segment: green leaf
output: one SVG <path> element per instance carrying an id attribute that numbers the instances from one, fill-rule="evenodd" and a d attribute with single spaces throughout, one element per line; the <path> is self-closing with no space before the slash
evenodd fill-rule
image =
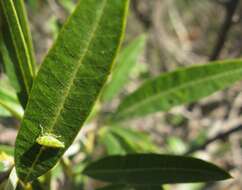
<path id="1" fill-rule="evenodd" d="M 111 185 L 101 188 L 95 190 L 162 190 L 161 186 L 132 186 L 134 187 L 127 185 Z"/>
<path id="2" fill-rule="evenodd" d="M 112 133 L 117 135 L 118 136 L 123 139 L 124 143 L 126 143 L 133 151 L 142 153 L 149 152 L 157 152 L 158 150 L 158 146 L 157 148 L 153 142 L 152 144 L 152 142 L 148 135 L 143 132 L 142 132 L 129 128 L 115 126 L 107 128 L 109 129 Z"/>
<path id="3" fill-rule="evenodd" d="M 31 61 L 31 65 L 35 76 L 36 67 L 34 51 L 33 46 L 32 38 L 28 22 L 27 13 L 26 9 L 25 8 L 24 1 L 22 0 L 13 0 L 16 10 L 21 27 L 25 40 L 26 44 L 28 48 L 29 56 Z"/>
<path id="4" fill-rule="evenodd" d="M 166 111 L 175 106 L 195 101 L 207 96 L 217 91 L 225 88 L 237 81 L 242 79 L 242 60 L 230 60 L 228 61 L 224 61 L 216 62 L 205 65 L 200 65 L 179 69 L 175 71 L 163 74 L 153 79 L 146 81 L 143 85 L 130 95 L 123 100 L 117 110 L 116 115 L 114 115 L 114 120 L 119 121 L 124 119 L 147 115 L 148 114 L 160 111 Z"/>
<path id="5" fill-rule="evenodd" d="M 102 96 L 103 101 L 109 101 L 117 95 L 126 83 L 128 81 L 128 77 L 133 68 L 137 62 L 137 59 L 144 47 L 146 39 L 145 41 L 145 35 L 141 35 L 125 48 L 121 53 L 118 58 L 117 64 L 115 64 L 110 81 L 111 82 L 108 82 L 104 89 Z"/>
<path id="6" fill-rule="evenodd" d="M 17 76 L 19 85 L 21 89 L 19 96 L 20 101 L 23 107 L 25 107 L 27 103 L 28 97 L 30 93 L 33 78 L 34 74 L 34 71 L 32 67 L 33 63 L 32 64 L 31 56 L 23 31 L 21 27 L 21 23 L 18 17 L 18 14 L 14 4 L 13 0 L 4 1 L 2 0 L 0 2 L 0 9 L 3 15 L 2 22 L 1 30 L 3 34 L 3 38 L 5 42 L 8 52 L 15 69 L 15 75 Z M 19 6 L 18 8 L 19 12 L 20 10 Z M 3 63 L 8 65 L 9 63 Z"/>
<path id="7" fill-rule="evenodd" d="M 117 138 L 115 138 L 115 136 L 106 128 L 102 128 L 99 132 L 99 139 L 100 143 L 102 143 L 106 148 L 108 155 L 115 155 L 117 154 L 122 155 L 126 153 L 125 149 L 122 146 Z"/>
<path id="8" fill-rule="evenodd" d="M 24 111 L 23 110 L 19 102 L 13 89 L 10 87 L 9 82 L 6 78 L 0 80 L 0 107 L 1 107 L 8 112 L 13 116 L 20 120 L 23 116 Z"/>
<path id="9" fill-rule="evenodd" d="M 133 144 L 128 141 L 126 141 L 126 139 L 121 136 L 117 135 L 118 134 L 112 133 L 110 130 L 110 132 L 119 143 L 122 148 L 123 148 L 126 153 L 127 154 L 131 154 L 136 153 L 138 152 L 135 146 L 133 146 Z"/>
<path id="10" fill-rule="evenodd" d="M 0 107 L 0 117 L 10 117 L 11 115 L 7 110 L 2 107 Z"/>
<path id="11" fill-rule="evenodd" d="M 132 129 L 116 126 L 109 126 L 107 127 L 103 127 L 99 132 L 100 142 L 105 145 L 106 148 L 109 155 L 114 155 L 116 154 L 123 155 L 127 153 L 131 153 L 144 152 L 142 153 L 149 152 L 158 152 L 159 150 L 151 140 L 148 135 L 143 132 L 137 131 Z"/>
<path id="12" fill-rule="evenodd" d="M 20 91 L 20 87 L 18 82 L 17 75 L 16 77 L 14 66 L 11 59 L 7 48 L 4 42 L 2 32 L 0 29 L 0 60 L 4 65 L 4 71 L 7 75 L 10 80 L 11 84 L 18 93 Z"/>
<path id="13" fill-rule="evenodd" d="M 24 182 L 32 180 L 46 172 L 56 164 L 65 151 L 72 143 L 74 139 L 90 112 L 106 80 L 119 47 L 124 31 L 129 0 L 80 0 L 75 10 L 60 33 L 57 40 L 45 59 L 34 82 L 31 93 L 22 124 L 17 137 L 16 143 L 15 158 L 16 168 L 18 175 Z M 46 148 L 37 144 L 36 139 L 41 133 L 40 125 L 43 125 L 43 131 L 59 136 L 59 140 L 65 144 L 65 149 L 56 149 Z"/>
<path id="14" fill-rule="evenodd" d="M 152 185 L 156 185 L 176 183 L 181 183 L 204 182 L 211 181 L 224 180 L 230 178 L 230 176 L 228 173 L 214 165 L 204 161 L 198 159 L 187 157 L 166 155 L 150 154 L 133 154 L 135 155 L 119 156 L 110 156 L 102 159 L 91 164 L 85 168 L 83 172 L 84 174 L 96 179 L 108 182 L 120 184 Z"/>
<path id="15" fill-rule="evenodd" d="M 2 118 L 9 117 L 14 117 L 20 121 L 22 117 L 23 113 L 22 108 L 17 105 L 13 104 L 14 105 L 10 105 L 11 103 L 12 102 L 7 102 L 0 100 L 0 117 L 4 117 Z M 17 106 L 15 107 L 13 109 L 13 106 Z M 1 94 L 0 96 L 1 98 Z"/>
<path id="16" fill-rule="evenodd" d="M 162 190 L 164 189 L 160 186 L 156 186 L 158 185 L 154 186 L 150 185 L 152 186 L 136 186 L 135 185 L 134 190 Z"/>
<path id="17" fill-rule="evenodd" d="M 109 185 L 101 188 L 95 189 L 98 190 L 134 190 L 134 189 L 126 185 Z"/>

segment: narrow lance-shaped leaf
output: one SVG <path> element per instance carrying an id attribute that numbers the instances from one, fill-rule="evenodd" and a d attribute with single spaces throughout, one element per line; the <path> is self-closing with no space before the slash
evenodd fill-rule
<path id="1" fill-rule="evenodd" d="M 154 185 L 149 185 L 151 186 L 135 186 L 135 190 L 163 190 L 163 187 L 156 185 L 152 186 Z"/>
<path id="2" fill-rule="evenodd" d="M 175 106 L 195 101 L 207 96 L 217 91 L 225 88 L 237 81 L 242 79 L 242 60 L 231 60 L 227 61 L 214 62 L 210 64 L 193 66 L 185 68 L 179 69 L 175 71 L 163 74 L 153 79 L 147 81 L 133 93 L 125 98 L 121 103 L 117 111 L 114 115 L 114 120 L 122 121 L 122 120 L 134 117 L 141 116 L 160 111 L 166 111 Z"/>
<path id="3" fill-rule="evenodd" d="M 122 185 L 111 185 L 101 188 L 95 190 L 162 190 L 162 187 L 160 186 L 138 186 Z"/>
<path id="4" fill-rule="evenodd" d="M 112 75 L 109 82 L 108 82 L 103 91 L 102 97 L 103 101 L 108 101 L 112 100 L 112 98 L 119 93 L 122 88 L 128 80 L 129 75 L 136 63 L 139 55 L 143 49 L 145 44 L 145 35 L 141 35 L 130 44 L 122 51 L 118 57 L 117 62 L 113 70 Z"/>
<path id="5" fill-rule="evenodd" d="M 75 10 L 61 31 L 56 42 L 53 47 L 49 52 L 42 65 L 34 82 L 31 93 L 22 124 L 17 137 L 16 144 L 15 158 L 16 168 L 18 175 L 24 182 L 30 181 L 43 174 L 56 164 L 65 151 L 71 144 L 91 110 L 106 80 L 119 47 L 124 32 L 126 16 L 128 8 L 129 0 L 80 0 Z M 60 137 L 57 139 L 63 143 L 66 148 L 60 149 L 48 148 L 37 144 L 36 140 L 41 134 L 40 124 L 43 128 L 43 133 L 48 132 Z"/>
<path id="6" fill-rule="evenodd" d="M 34 74 L 33 72 L 34 76 L 35 74 L 36 66 L 34 52 L 32 38 L 28 22 L 27 13 L 24 3 L 24 0 L 13 0 L 16 10 L 19 20 L 20 24 L 25 40 L 26 44 L 28 48 L 29 56 L 31 60 L 31 63 Z"/>
<path id="7" fill-rule="evenodd" d="M 109 185 L 101 188 L 95 189 L 98 190 L 135 190 L 135 189 L 126 185 Z"/>
<path id="8" fill-rule="evenodd" d="M 187 157 L 166 155 L 150 154 L 133 154 L 135 155 L 119 156 L 110 156 L 102 159 L 91 164 L 84 169 L 84 174 L 96 179 L 108 182 L 119 184 L 149 185 L 156 185 L 176 183 L 182 183 L 203 182 L 220 180 L 224 180 L 230 178 L 230 176 L 228 173 L 214 165 L 204 161 L 198 159 Z"/>
<path id="9" fill-rule="evenodd" d="M 144 186 L 140 185 L 142 186 L 134 186 L 134 190 L 164 190 L 162 189 L 164 188 L 159 185 L 154 185 Z"/>
<path id="10" fill-rule="evenodd" d="M 31 89 L 34 72 L 32 67 L 31 58 L 28 47 L 26 43 L 25 39 L 14 3 L 13 0 L 4 1 L 6 0 L 0 0 L 0 9 L 2 14 L 3 14 L 1 30 L 3 33 L 3 38 L 7 47 L 9 55 L 14 66 L 15 70 L 15 74 L 17 77 L 20 88 L 19 98 L 22 105 L 24 107 L 26 106 L 29 94 Z"/>

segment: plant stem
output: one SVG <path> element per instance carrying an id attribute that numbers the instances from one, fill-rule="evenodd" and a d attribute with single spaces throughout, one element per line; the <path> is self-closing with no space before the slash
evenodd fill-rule
<path id="1" fill-rule="evenodd" d="M 209 145 L 215 142 L 215 141 L 222 140 L 226 139 L 227 138 L 234 133 L 239 132 L 237 131 L 242 131 L 242 125 L 238 125 L 231 129 L 222 133 L 220 133 L 204 142 L 203 144 L 196 146 L 191 147 L 184 155 L 189 155 L 193 153 L 201 150 L 205 150 L 207 147 Z"/>

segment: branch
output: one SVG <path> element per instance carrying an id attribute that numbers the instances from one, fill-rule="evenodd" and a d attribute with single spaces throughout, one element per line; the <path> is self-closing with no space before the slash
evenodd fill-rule
<path id="1" fill-rule="evenodd" d="M 189 150 L 183 155 L 188 155 L 193 153 L 197 151 L 204 150 L 206 149 L 206 147 L 214 142 L 219 140 L 223 140 L 227 138 L 232 134 L 242 130 L 242 124 L 240 125 L 239 125 L 229 130 L 222 133 L 220 133 L 217 135 L 209 139 L 202 144 L 197 146 L 191 147 L 190 150 Z"/>
<path id="2" fill-rule="evenodd" d="M 213 51 L 210 57 L 210 61 L 216 60 L 219 56 L 224 46 L 225 42 L 227 38 L 228 33 L 232 25 L 232 23 L 233 17 L 236 11 L 236 8 L 239 2 L 239 0 L 230 0 L 226 5 L 226 16 L 223 24 L 219 33 L 217 41 Z"/>

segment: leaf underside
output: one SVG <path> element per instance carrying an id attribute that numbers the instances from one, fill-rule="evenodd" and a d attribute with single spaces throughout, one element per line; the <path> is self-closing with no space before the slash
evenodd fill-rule
<path id="1" fill-rule="evenodd" d="M 64 26 L 58 37 L 56 42 L 46 57 L 34 82 L 29 101 L 26 109 L 25 114 L 16 142 L 15 160 L 17 173 L 21 180 L 25 182 L 30 181 L 45 173 L 56 164 L 65 151 L 71 144 L 90 112 L 111 69 L 112 64 L 119 48 L 124 31 L 129 0 L 80 0 L 75 10 Z M 57 136 L 60 136 L 59 140 L 65 144 L 65 149 L 50 149 L 42 147 L 36 143 L 36 139 L 41 133 L 40 125 L 43 127 L 44 133 L 50 133 Z"/>
<path id="2" fill-rule="evenodd" d="M 121 184 L 146 185 L 156 185 L 176 183 L 183 183 L 202 182 L 211 181 L 222 180 L 230 178 L 230 175 L 228 173 L 214 165 L 204 161 L 197 159 L 188 157 L 178 156 L 165 155 L 151 154 L 133 154 L 135 155 L 117 156 L 110 156 L 102 159 L 91 164 L 84 170 L 84 174 L 96 179 L 112 183 Z"/>

